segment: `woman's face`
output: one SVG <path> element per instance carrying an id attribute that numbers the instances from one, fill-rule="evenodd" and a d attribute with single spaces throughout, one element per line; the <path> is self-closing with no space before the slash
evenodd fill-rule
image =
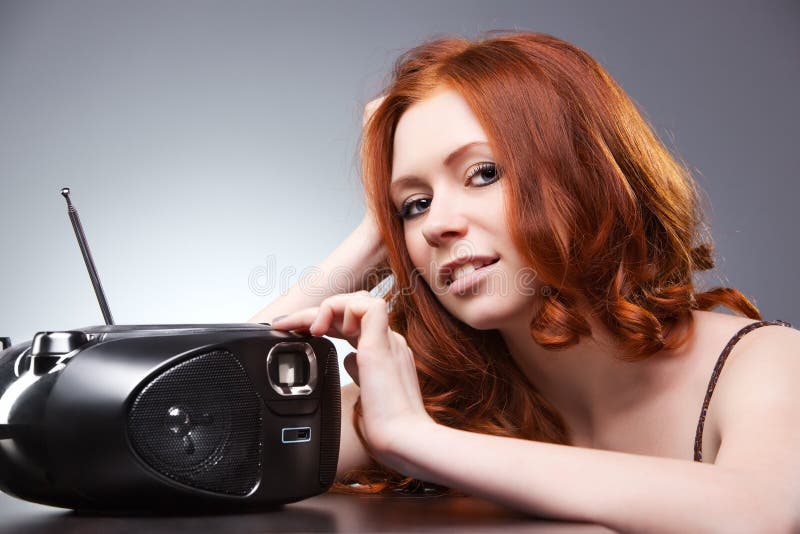
<path id="1" fill-rule="evenodd" d="M 477 329 L 496 329 L 513 321 L 528 320 L 532 311 L 535 273 L 527 267 L 513 244 L 507 227 L 504 202 L 505 180 L 495 163 L 486 135 L 464 99 L 455 90 L 441 89 L 428 98 L 411 106 L 400 118 L 394 138 L 391 187 L 391 201 L 403 220 L 405 241 L 412 262 L 444 307 L 460 320 Z M 420 280 L 412 280 L 411 292 Z"/>

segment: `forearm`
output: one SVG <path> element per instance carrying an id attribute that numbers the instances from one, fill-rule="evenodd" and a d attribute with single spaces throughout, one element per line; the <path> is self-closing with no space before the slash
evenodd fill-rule
<path id="1" fill-rule="evenodd" d="M 290 288 L 287 292 L 280 296 L 248 320 L 248 322 L 271 322 L 274 317 L 287 314 L 304 308 L 317 306 L 326 298 L 338 293 L 346 293 L 361 290 L 368 274 L 378 263 L 381 258 L 380 252 L 381 244 L 374 233 L 369 231 L 362 223 L 325 259 Z"/>
<path id="2" fill-rule="evenodd" d="M 457 430 L 438 425 L 427 425 L 418 432 L 398 438 L 390 454 L 395 460 L 394 467 L 412 476 L 496 501 L 538 516 L 566 520 L 598 523 L 619 531 L 681 532 L 722 531 L 731 532 L 778 531 L 789 528 L 777 511 L 782 509 L 776 489 L 760 483 L 751 474 L 707 464 L 484 435 Z"/>

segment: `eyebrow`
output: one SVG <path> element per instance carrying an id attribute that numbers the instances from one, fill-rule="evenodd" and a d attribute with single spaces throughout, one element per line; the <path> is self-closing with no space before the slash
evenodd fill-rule
<path id="1" fill-rule="evenodd" d="M 452 166 L 453 161 L 469 150 L 479 146 L 489 146 L 489 143 L 484 141 L 475 141 L 465 144 L 451 152 L 443 161 L 444 166 Z M 415 175 L 405 175 L 391 181 L 390 188 L 392 190 L 404 182 L 422 182 L 422 179 Z"/>

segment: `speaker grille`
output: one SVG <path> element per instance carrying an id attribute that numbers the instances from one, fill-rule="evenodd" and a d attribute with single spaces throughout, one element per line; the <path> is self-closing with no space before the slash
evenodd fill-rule
<path id="1" fill-rule="evenodd" d="M 333 347 L 329 352 L 325 363 L 323 399 L 321 403 L 321 438 L 320 461 L 320 475 L 319 480 L 321 485 L 328 486 L 332 484 L 336 475 L 340 444 L 341 418 L 341 395 L 338 362 L 336 352 Z"/>
<path id="2" fill-rule="evenodd" d="M 140 458 L 158 472 L 176 481 L 191 487 L 224 494 L 245 496 L 257 486 L 261 472 L 261 438 L 262 420 L 261 403 L 243 367 L 231 353 L 226 351 L 216 351 L 194 357 L 175 366 L 156 376 L 136 397 L 129 411 L 128 424 L 129 437 L 133 448 Z"/>

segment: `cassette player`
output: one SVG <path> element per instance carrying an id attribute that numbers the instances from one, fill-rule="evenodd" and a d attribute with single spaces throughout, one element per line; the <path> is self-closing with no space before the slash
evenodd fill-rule
<path id="1" fill-rule="evenodd" d="M 31 502 L 81 510 L 124 510 L 237 509 L 285 504 L 325 492 L 333 482 L 338 461 L 341 411 L 337 353 L 332 343 L 325 338 L 272 330 L 268 324 L 114 325 L 77 213 L 65 188 L 68 211 L 106 324 L 65 331 L 39 331 L 31 341 L 11 346 L 9 338 L 1 338 L 0 365 L 0 490 Z"/>

